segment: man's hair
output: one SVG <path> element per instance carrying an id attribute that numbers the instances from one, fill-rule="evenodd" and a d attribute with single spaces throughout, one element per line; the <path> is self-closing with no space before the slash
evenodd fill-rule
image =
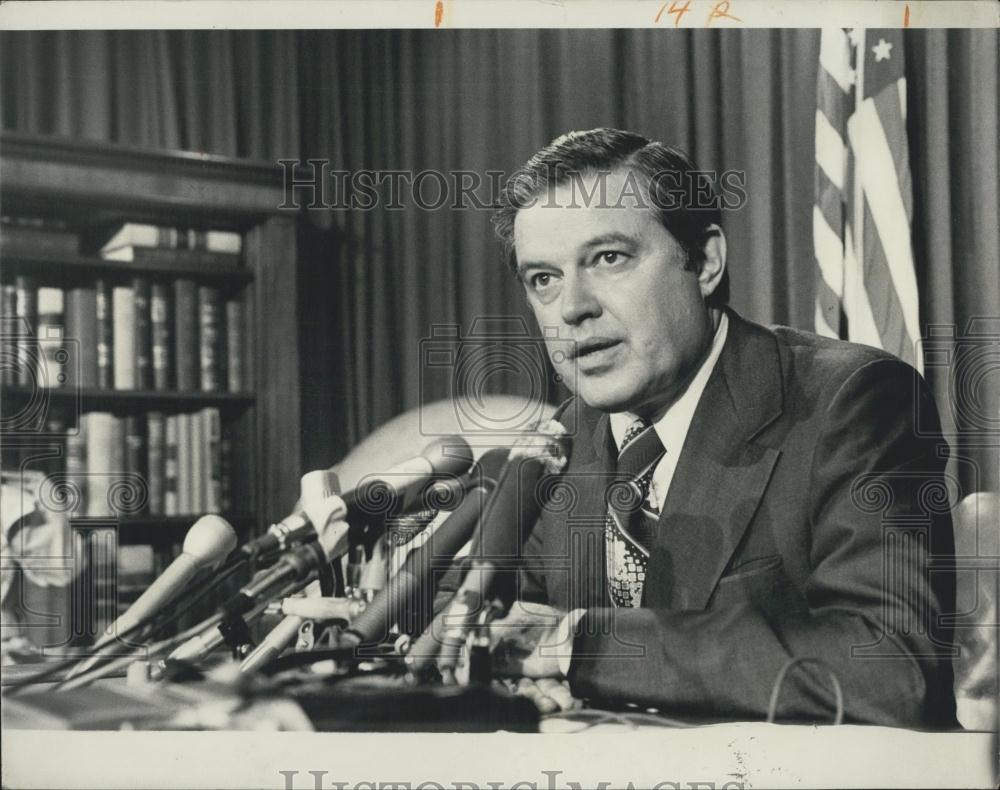
<path id="1" fill-rule="evenodd" d="M 494 230 L 503 244 L 506 263 L 515 272 L 517 267 L 514 239 L 514 223 L 517 212 L 541 199 L 546 192 L 587 174 L 604 174 L 624 169 L 637 173 L 638 188 L 646 192 L 640 196 L 656 215 L 662 225 L 679 244 L 686 254 L 685 269 L 698 271 L 705 260 L 704 245 L 715 232 L 709 228 L 722 223 L 719 199 L 708 174 L 697 170 L 689 157 L 680 149 L 657 142 L 635 133 L 611 128 L 599 128 L 587 131 L 574 131 L 560 136 L 535 154 L 508 179 L 493 218 Z M 707 300 L 710 305 L 722 308 L 729 300 L 729 278 L 727 269 L 715 291 Z M 607 195 L 608 205 L 614 206 L 620 196 Z"/>

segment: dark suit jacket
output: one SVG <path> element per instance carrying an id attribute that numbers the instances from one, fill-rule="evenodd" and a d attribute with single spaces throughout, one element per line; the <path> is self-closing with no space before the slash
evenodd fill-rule
<path id="1" fill-rule="evenodd" d="M 947 446 L 932 435 L 918 435 L 917 422 L 935 429 L 937 414 L 926 384 L 912 368 L 881 351 L 780 327 L 770 330 L 730 314 L 727 341 L 695 412 L 662 512 L 649 561 L 641 609 L 614 609 L 607 597 L 603 537 L 606 486 L 617 458 L 607 416 L 571 398 L 561 417 L 574 436 L 572 459 L 561 481 L 572 487 L 572 501 L 557 497 L 541 516 L 526 544 L 522 598 L 540 600 L 567 610 L 588 609 L 574 644 L 570 680 L 573 691 L 599 705 L 632 702 L 671 713 L 739 719 L 764 717 L 778 672 L 790 657 L 818 657 L 835 672 L 843 688 L 846 720 L 900 726 L 950 726 L 955 723 L 949 632 L 938 620 L 953 609 L 954 579 L 950 570 L 931 571 L 931 557 L 953 556 L 953 535 L 942 481 Z M 779 719 L 830 720 L 835 707 L 829 672 L 808 662 L 787 674 L 777 709 Z"/>

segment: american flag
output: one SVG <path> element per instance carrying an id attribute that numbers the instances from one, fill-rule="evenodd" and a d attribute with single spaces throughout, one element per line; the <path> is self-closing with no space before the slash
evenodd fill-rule
<path id="1" fill-rule="evenodd" d="M 826 29 L 822 30 L 817 87 L 815 197 L 813 216 L 814 251 L 818 268 L 815 326 L 818 333 L 887 349 L 920 370 L 922 361 L 914 351 L 919 337 L 918 294 L 910 236 L 913 209 L 906 126 L 906 84 L 901 30 Z"/>

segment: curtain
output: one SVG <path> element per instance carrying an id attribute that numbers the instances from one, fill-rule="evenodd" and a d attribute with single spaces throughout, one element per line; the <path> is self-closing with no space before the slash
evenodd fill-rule
<path id="1" fill-rule="evenodd" d="M 734 308 L 753 320 L 812 329 L 815 270 L 811 234 L 815 92 L 819 34 L 813 30 L 575 30 L 3 33 L 3 128 L 270 159 L 293 156 L 327 160 L 331 169 L 510 171 L 562 131 L 608 125 L 631 129 L 687 149 L 703 169 L 743 171 L 749 199 L 743 208 L 725 213 Z M 528 319 L 523 294 L 501 263 L 486 211 L 386 207 L 369 210 L 304 209 L 300 241 L 304 469 L 328 464 L 393 415 L 448 394 L 444 379 L 430 374 L 422 356 L 434 328 L 455 324 L 465 338 L 477 319 L 500 316 Z M 995 338 L 1000 332 L 1000 250 L 998 246 L 998 33 L 994 30 L 907 32 L 908 115 L 915 204 L 913 235 L 923 326 L 954 328 L 959 361 L 927 366 L 956 456 L 957 477 L 966 491 L 996 487 L 1000 392 Z M 527 383 L 523 372 L 506 369 L 483 382 L 493 391 L 522 392 Z"/>

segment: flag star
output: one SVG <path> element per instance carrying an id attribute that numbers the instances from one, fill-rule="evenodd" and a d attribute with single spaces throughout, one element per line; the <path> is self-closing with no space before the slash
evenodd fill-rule
<path id="1" fill-rule="evenodd" d="M 862 42 L 861 40 L 863 35 L 862 29 L 854 28 L 848 31 L 848 37 L 850 41 L 854 46 L 859 46 Z"/>
<path id="2" fill-rule="evenodd" d="M 880 38 L 878 44 L 872 48 L 873 54 L 874 52 L 876 62 L 879 62 L 883 60 L 888 60 L 890 57 L 890 51 L 893 45 L 892 43 L 888 42 L 884 39 Z"/>

